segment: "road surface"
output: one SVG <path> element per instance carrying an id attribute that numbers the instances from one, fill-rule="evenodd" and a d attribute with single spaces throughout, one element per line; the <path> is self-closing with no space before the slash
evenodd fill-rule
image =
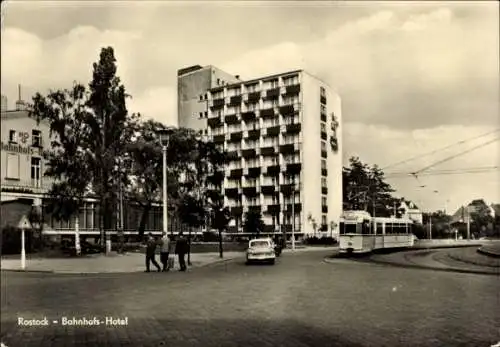
<path id="1" fill-rule="evenodd" d="M 73 275 L 2 272 L 1 341 L 8 346 L 244 346 L 488 346 L 500 341 L 500 282 L 499 277 L 404 268 L 340 259 L 333 264 L 322 262 L 328 252 L 303 252 L 294 254 L 287 253 L 279 258 L 275 266 L 245 266 L 242 260 L 195 269 L 190 272 Z M 101 321 L 99 326 L 62 325 L 63 317 Z M 20 326 L 19 319 L 44 319 L 50 322 L 48 326 Z M 116 323 L 126 321 L 126 325 L 106 325 L 105 318 Z"/>

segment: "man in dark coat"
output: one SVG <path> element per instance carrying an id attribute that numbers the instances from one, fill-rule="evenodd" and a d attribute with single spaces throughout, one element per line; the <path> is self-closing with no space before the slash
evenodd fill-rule
<path id="1" fill-rule="evenodd" d="M 146 272 L 150 272 L 150 263 L 154 263 L 152 264 L 157 268 L 158 272 L 161 272 L 161 268 L 155 259 L 155 254 L 157 246 L 157 242 L 152 233 L 149 233 L 148 236 L 146 243 Z"/>
<path id="2" fill-rule="evenodd" d="M 184 237 L 182 232 L 179 232 L 178 238 L 177 239 L 175 248 L 175 252 L 178 256 L 180 268 L 180 271 L 186 271 L 185 254 L 189 252 L 189 245 L 187 239 Z"/>

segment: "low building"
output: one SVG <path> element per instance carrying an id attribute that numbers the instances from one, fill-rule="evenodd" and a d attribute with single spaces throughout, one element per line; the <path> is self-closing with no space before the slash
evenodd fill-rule
<path id="1" fill-rule="evenodd" d="M 402 213 L 401 218 L 413 220 L 414 222 L 419 224 L 423 224 L 423 214 L 421 210 L 419 209 L 417 205 L 410 201 L 405 199 L 401 199 L 401 201 L 399 209 Z"/>

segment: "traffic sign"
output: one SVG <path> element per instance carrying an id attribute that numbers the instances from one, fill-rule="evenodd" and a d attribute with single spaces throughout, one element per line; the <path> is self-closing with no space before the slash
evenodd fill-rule
<path id="1" fill-rule="evenodd" d="M 31 229 L 31 224 L 27 217 L 24 214 L 20 221 L 18 225 L 18 228 L 25 230 L 26 229 Z"/>

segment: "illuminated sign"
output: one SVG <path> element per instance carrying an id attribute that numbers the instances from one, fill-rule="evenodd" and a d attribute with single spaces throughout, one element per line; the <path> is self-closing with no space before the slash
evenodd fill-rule
<path id="1" fill-rule="evenodd" d="M 43 149 L 37 147 L 23 146 L 17 144 L 7 143 L 1 142 L 0 146 L 2 151 L 12 152 L 21 154 L 32 155 L 38 155 L 42 156 L 46 159 L 48 157 L 49 153 L 53 153 L 53 152 L 46 150 L 41 150 Z"/>

